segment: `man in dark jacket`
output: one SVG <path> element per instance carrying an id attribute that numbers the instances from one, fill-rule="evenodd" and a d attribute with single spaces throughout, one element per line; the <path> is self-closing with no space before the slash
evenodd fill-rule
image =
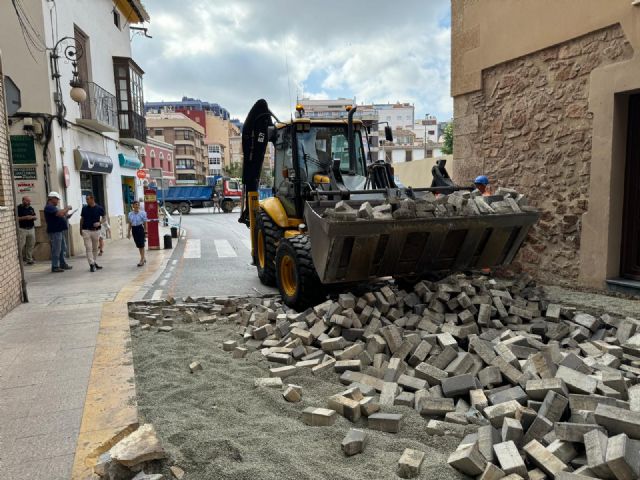
<path id="1" fill-rule="evenodd" d="M 66 245 L 65 235 L 68 228 L 67 218 L 72 207 L 69 205 L 63 209 L 58 208 L 61 197 L 59 193 L 53 191 L 48 194 L 48 200 L 44 210 L 45 217 L 47 225 L 47 232 L 49 236 L 51 247 L 51 256 L 52 272 L 57 273 L 73 268 L 67 264 L 65 259 Z"/>
<path id="2" fill-rule="evenodd" d="M 31 205 L 31 198 L 28 196 L 22 196 L 22 203 L 17 206 L 17 213 L 19 225 L 19 250 L 24 262 L 30 265 L 34 264 L 33 255 L 33 251 L 35 244 L 35 221 L 37 218 L 35 211 Z"/>

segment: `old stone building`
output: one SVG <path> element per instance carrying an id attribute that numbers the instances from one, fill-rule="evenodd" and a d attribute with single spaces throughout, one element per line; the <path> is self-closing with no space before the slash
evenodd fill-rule
<path id="1" fill-rule="evenodd" d="M 566 0 L 510 1 L 452 0 L 452 89 L 455 123 L 453 177 L 459 183 L 470 183 L 477 174 L 488 174 L 495 186 L 510 186 L 526 194 L 531 203 L 542 210 L 541 220 L 532 231 L 518 259 L 521 265 L 545 281 L 599 288 L 624 286 L 632 289 L 640 285 L 640 217 L 637 213 L 640 209 L 640 102 L 636 93 L 640 87 L 640 6 L 633 6 L 629 0 Z"/>
<path id="2" fill-rule="evenodd" d="M 13 187 L 9 149 L 8 133 L 5 102 L 4 79 L 0 57 L 0 318 L 20 303 L 22 292 L 22 282 L 21 271 L 18 254 L 17 233 Z"/>

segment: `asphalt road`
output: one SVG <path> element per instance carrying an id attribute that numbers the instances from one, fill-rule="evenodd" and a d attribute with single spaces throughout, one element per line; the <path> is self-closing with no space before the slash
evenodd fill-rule
<path id="1" fill-rule="evenodd" d="M 239 209 L 229 214 L 219 213 L 211 213 L 209 209 L 193 209 L 190 214 L 182 216 L 183 235 L 178 242 L 173 238 L 174 252 L 166 267 L 144 298 L 163 298 L 169 295 L 177 297 L 192 296 L 217 296 L 276 292 L 276 290 L 262 285 L 258 279 L 256 269 L 251 263 L 249 230 L 242 224 L 238 223 Z"/>

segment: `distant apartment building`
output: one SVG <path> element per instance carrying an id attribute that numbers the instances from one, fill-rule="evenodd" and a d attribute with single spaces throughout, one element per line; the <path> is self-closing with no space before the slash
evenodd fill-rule
<path id="1" fill-rule="evenodd" d="M 425 118 L 416 121 L 412 129 L 416 137 L 416 141 L 424 142 L 426 138 L 426 143 L 437 143 L 439 138 L 438 131 L 438 122 L 436 117 L 432 115 L 426 115 Z"/>
<path id="2" fill-rule="evenodd" d="M 161 113 L 147 113 L 146 119 L 147 121 L 148 135 L 154 139 L 165 142 L 174 146 L 174 168 L 176 185 L 186 185 L 205 184 L 208 173 L 208 156 L 205 151 L 204 136 L 204 130 L 202 126 L 181 113 L 165 111 Z"/>
<path id="3" fill-rule="evenodd" d="M 139 154 L 147 174 L 146 182 L 150 183 L 154 182 L 164 188 L 171 185 L 175 185 L 174 154 L 175 147 L 173 145 L 155 138 L 148 136 L 146 145 L 139 148 Z M 159 169 L 162 174 L 161 176 L 162 182 L 154 175 Z"/>
<path id="4" fill-rule="evenodd" d="M 149 113 L 159 113 L 165 111 L 170 111 L 183 114 L 201 126 L 204 130 L 204 144 L 208 153 L 221 153 L 221 152 L 209 152 L 209 146 L 219 146 L 212 150 L 220 150 L 228 153 L 230 149 L 229 140 L 230 136 L 239 134 L 238 120 L 231 120 L 229 111 L 218 104 L 184 96 L 180 101 L 145 102 L 145 110 Z M 228 155 L 222 157 L 222 161 L 221 168 L 223 169 L 228 166 Z"/>
<path id="5" fill-rule="evenodd" d="M 225 154 L 224 145 L 216 143 L 217 144 L 212 144 L 206 145 L 207 149 L 208 159 L 208 175 L 212 176 L 221 175 L 223 174 L 223 170 L 224 160 Z"/>
<path id="6" fill-rule="evenodd" d="M 415 121 L 415 108 L 413 104 L 396 102 L 398 103 L 378 104 L 373 104 L 372 107 L 377 113 L 379 122 L 387 122 L 390 127 L 395 131 L 397 129 L 413 128 Z"/>

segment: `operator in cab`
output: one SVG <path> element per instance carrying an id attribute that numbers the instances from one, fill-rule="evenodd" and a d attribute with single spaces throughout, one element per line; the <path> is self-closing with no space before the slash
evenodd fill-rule
<path id="1" fill-rule="evenodd" d="M 475 178 L 474 183 L 476 190 L 480 192 L 484 196 L 490 196 L 491 194 L 489 184 L 489 178 L 485 175 L 480 175 Z"/>

